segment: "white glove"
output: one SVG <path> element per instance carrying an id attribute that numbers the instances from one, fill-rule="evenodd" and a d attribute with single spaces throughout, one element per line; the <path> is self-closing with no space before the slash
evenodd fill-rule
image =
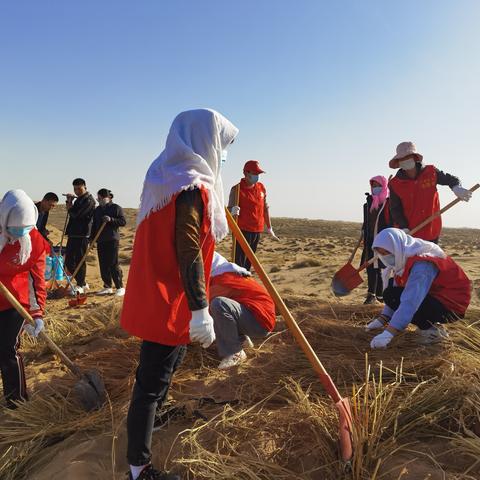
<path id="1" fill-rule="evenodd" d="M 456 185 L 451 188 L 454 194 L 461 200 L 467 202 L 471 199 L 473 193 L 469 191 L 470 190 L 464 188 L 460 185 Z"/>
<path id="2" fill-rule="evenodd" d="M 410 229 L 408 228 L 404 228 L 401 230 L 407 234 L 410 234 Z"/>
<path id="3" fill-rule="evenodd" d="M 385 315 L 381 314 L 375 317 L 370 323 L 369 322 L 365 328 L 367 332 L 378 329 L 383 328 L 384 328 L 389 319 Z"/>
<path id="4" fill-rule="evenodd" d="M 386 348 L 394 336 L 394 335 L 387 330 L 384 330 L 383 332 L 375 336 L 372 340 L 369 346 L 373 349 L 382 349 Z"/>
<path id="5" fill-rule="evenodd" d="M 215 339 L 215 335 L 213 319 L 210 314 L 207 306 L 205 308 L 191 312 L 192 316 L 189 327 L 189 333 L 191 342 L 199 342 L 203 348 L 208 348 L 212 344 Z"/>
<path id="6" fill-rule="evenodd" d="M 272 227 L 271 227 L 267 229 L 267 232 L 274 240 L 279 241 L 279 238 L 276 236 Z"/>
<path id="7" fill-rule="evenodd" d="M 35 326 L 29 323 L 30 324 L 25 325 L 24 330 L 32 337 L 37 338 L 39 334 L 44 328 L 44 322 L 42 318 L 38 317 L 34 319 L 35 323 Z"/>
<path id="8" fill-rule="evenodd" d="M 240 214 L 240 207 L 238 206 L 235 206 L 231 207 L 231 214 L 234 216 L 239 216 Z"/>

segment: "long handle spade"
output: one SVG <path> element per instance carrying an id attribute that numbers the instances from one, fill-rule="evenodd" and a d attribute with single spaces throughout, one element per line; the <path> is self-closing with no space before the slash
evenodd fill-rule
<path id="1" fill-rule="evenodd" d="M 229 211 L 226 209 L 227 220 L 230 228 L 237 241 L 256 271 L 277 307 L 294 337 L 306 356 L 318 376 L 320 381 L 337 408 L 339 417 L 339 436 L 340 452 L 342 460 L 346 463 L 350 462 L 353 456 L 352 431 L 352 416 L 348 399 L 342 397 L 335 385 L 293 317 L 266 273 L 255 254 L 250 247 L 238 226 Z"/>
<path id="2" fill-rule="evenodd" d="M 236 239 L 235 235 L 232 234 L 232 243 L 231 262 L 233 263 L 235 262 L 236 250 Z M 235 190 L 235 205 L 239 207 L 240 191 L 240 183 L 236 185 Z M 233 217 L 235 222 L 239 221 L 238 220 L 238 216 L 236 215 L 234 216 Z"/>
<path id="3" fill-rule="evenodd" d="M 59 356 L 63 362 L 79 380 L 74 387 L 74 391 L 78 399 L 85 410 L 89 411 L 100 408 L 105 401 L 106 395 L 105 385 L 98 371 L 94 370 L 86 372 L 82 371 L 79 366 L 72 362 L 43 330 L 38 336 L 45 341 L 51 350 Z M 26 321 L 35 326 L 35 321 L 9 290 L 5 286 L 1 281 L 0 284 L 0 292 L 23 318 Z"/>
<path id="4" fill-rule="evenodd" d="M 346 296 L 363 282 L 363 280 L 359 273 L 373 263 L 377 257 L 375 254 L 371 259 L 365 262 L 356 270 L 350 263 L 345 264 L 341 269 L 336 272 L 332 280 L 331 286 L 332 290 L 336 296 Z M 410 235 L 413 235 L 427 225 L 434 219 L 442 214 L 460 202 L 461 200 L 457 198 L 435 213 L 423 221 L 421 223 L 411 230 Z M 475 191 L 480 188 L 480 184 L 477 184 L 468 190 L 473 193 Z"/>

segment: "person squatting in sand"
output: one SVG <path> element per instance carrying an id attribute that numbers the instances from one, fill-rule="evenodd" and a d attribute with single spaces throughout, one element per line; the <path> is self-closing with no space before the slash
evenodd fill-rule
<path id="1" fill-rule="evenodd" d="M 219 369 L 227 369 L 237 365 L 246 359 L 246 354 L 243 349 L 244 343 L 251 344 L 250 338 L 265 338 L 274 328 L 276 319 L 274 302 L 263 285 L 258 284 L 246 269 L 228 261 L 215 251 L 210 280 L 210 313 L 213 317 L 218 355 L 222 358 Z"/>
<path id="2" fill-rule="evenodd" d="M 152 432 L 156 410 L 165 401 L 172 378 L 184 355 L 187 343 L 198 342 L 206 349 L 215 339 L 213 320 L 209 313 L 208 288 L 215 243 L 228 234 L 220 167 L 226 150 L 238 133 L 238 129 L 218 112 L 206 109 L 181 112 L 173 122 L 167 138 L 165 149 L 149 168 L 144 183 L 131 264 L 121 318 L 121 325 L 127 332 L 142 339 L 139 364 L 127 419 L 127 458 L 130 465 L 129 480 L 177 480 L 180 476 L 156 470 L 151 463 Z"/>
<path id="3" fill-rule="evenodd" d="M 32 316 L 35 322 L 35 326 L 28 324 L 23 329 L 36 338 L 44 327 L 43 314 L 46 298 L 46 291 L 44 275 L 46 253 L 50 250 L 50 246 L 35 226 L 38 215 L 36 206 L 23 190 L 9 190 L 0 203 L 0 281 Z M 0 294 L 0 367 L 5 398 L 8 408 L 16 408 L 16 402 L 28 400 L 23 360 L 20 351 L 20 338 L 25 321 L 4 296 Z"/>
<path id="4" fill-rule="evenodd" d="M 397 228 L 387 228 L 378 234 L 373 243 L 373 248 L 385 266 L 384 278 L 389 278 L 390 274 L 394 275 L 384 292 L 385 305 L 381 313 L 366 326 L 368 332 L 379 328 L 385 329 L 371 340 L 371 349 L 386 348 L 395 336 L 406 329 L 410 322 L 417 327 L 417 343 L 427 345 L 441 342 L 449 336 L 443 324 L 456 321 L 464 316 L 471 300 L 471 282 L 461 268 L 434 243 L 414 238 Z"/>

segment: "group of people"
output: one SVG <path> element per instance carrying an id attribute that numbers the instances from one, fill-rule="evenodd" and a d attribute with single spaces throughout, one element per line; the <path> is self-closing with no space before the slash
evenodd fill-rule
<path id="1" fill-rule="evenodd" d="M 222 171 L 228 150 L 238 135 L 238 129 L 220 113 L 206 108 L 181 112 L 172 123 L 163 152 L 155 159 L 146 173 L 137 220 L 137 226 L 120 323 L 127 332 L 141 339 L 139 360 L 127 420 L 129 480 L 178 480 L 180 476 L 155 469 L 151 463 L 152 432 L 156 413 L 165 400 L 174 375 L 185 354 L 187 343 L 197 343 L 207 349 L 215 340 L 221 361 L 219 367 L 226 370 L 245 360 L 244 345 L 256 338 L 265 338 L 275 327 L 275 305 L 265 288 L 252 277 L 248 260 L 239 247 L 232 262 L 215 251 L 216 244 L 228 234 L 222 182 Z M 469 281 L 459 266 L 436 245 L 440 232 L 439 219 L 422 231 L 425 239 L 411 237 L 408 232 L 438 207 L 437 183 L 447 182 L 459 197 L 468 200 L 468 196 L 457 180 L 430 166 L 423 167 L 421 157 L 410 143 L 398 145 L 394 168 L 401 168 L 390 184 L 390 201 L 386 178 L 374 177 L 371 181 L 372 192 L 367 199 L 363 232 L 365 243 L 364 259 L 379 257 L 369 271 L 369 295 L 386 302 L 382 312 L 367 325 L 368 330 L 382 330 L 372 341 L 371 348 L 383 348 L 410 323 L 417 325 L 425 339 L 441 338 L 446 332 L 437 326 L 463 316 L 470 300 Z M 49 249 L 46 222 L 34 229 L 39 212 L 44 223 L 49 206 L 59 200 L 48 193 L 37 208 L 23 191 L 14 190 L 7 193 L 0 204 L 0 279 L 30 311 L 36 320 L 29 333 L 36 335 L 43 327 L 43 310 L 45 303 L 45 283 L 42 279 L 46 253 Z M 112 279 L 118 292 L 123 288 L 121 273 L 112 267 L 118 254 L 118 227 L 126 224 L 121 207 L 112 203 L 113 195 L 107 188 L 98 192 L 98 208 L 81 178 L 73 181 L 75 195 L 67 195 L 68 222 L 67 267 L 71 272 L 102 225 L 106 225 L 98 238 L 98 248 L 105 294 L 112 293 Z M 244 165 L 244 178 L 231 189 L 228 207 L 253 250 L 257 247 L 260 233 L 265 231 L 276 239 L 270 220 L 265 188 L 258 179 L 264 172 L 255 160 Z M 5 395 L 9 406 L 15 407 L 18 400 L 27 398 L 18 344 L 24 320 L 4 299 L 0 297 L 0 365 Z M 85 270 L 80 269 L 76 278 L 78 288 L 86 289 Z M 429 192 L 435 197 L 429 204 Z"/>

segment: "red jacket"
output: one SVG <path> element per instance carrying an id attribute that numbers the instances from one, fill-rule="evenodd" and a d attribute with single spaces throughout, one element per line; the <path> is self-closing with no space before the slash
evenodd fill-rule
<path id="1" fill-rule="evenodd" d="M 437 189 L 437 174 L 434 165 L 427 165 L 420 172 L 416 179 L 402 179 L 395 177 L 389 182 L 389 186 L 397 196 L 401 199 L 404 215 L 408 222 L 408 228 L 411 230 L 440 209 L 440 204 Z M 442 227 L 442 223 L 441 216 L 439 216 L 419 231 L 414 234 L 415 237 L 430 241 L 437 239 L 440 235 Z"/>
<path id="2" fill-rule="evenodd" d="M 18 265 L 18 255 L 20 248 L 19 243 L 7 244 L 0 253 L 0 280 L 6 287 L 29 312 L 34 317 L 43 316 L 46 298 L 46 290 L 44 277 L 46 252 L 50 251 L 50 246 L 36 228 L 29 233 L 32 244 L 32 252 L 27 262 L 23 265 Z M 0 294 L 0 312 L 13 308 L 6 298 Z"/>
<path id="3" fill-rule="evenodd" d="M 275 325 L 276 318 L 275 315 L 275 304 L 265 288 L 250 277 L 245 277 L 238 274 L 229 272 L 213 277 L 210 282 L 210 300 L 216 297 L 223 296 L 231 299 L 243 305 L 251 311 L 259 324 L 267 330 L 272 331 Z"/>
<path id="4" fill-rule="evenodd" d="M 395 279 L 397 285 L 403 287 L 406 285 L 411 269 L 416 261 L 426 261 L 434 263 L 440 271 L 434 280 L 430 289 L 429 294 L 438 300 L 449 310 L 461 316 L 464 315 L 470 303 L 471 297 L 471 282 L 461 268 L 449 257 L 443 258 L 423 256 L 415 256 L 408 259 L 402 276 L 397 276 Z"/>
<path id="5" fill-rule="evenodd" d="M 238 219 L 239 229 L 250 232 L 263 232 L 264 230 L 265 218 L 264 213 L 266 194 L 266 190 L 263 184 L 259 182 L 255 183 L 251 188 L 248 188 L 245 179 L 242 179 L 240 183 L 240 194 L 239 201 L 240 213 Z"/>
<path id="6" fill-rule="evenodd" d="M 187 301 L 177 260 L 175 239 L 176 194 L 167 206 L 151 214 L 140 223 L 136 233 L 121 317 L 121 326 L 129 333 L 142 339 L 166 345 L 183 345 L 189 343 L 189 325 L 191 314 Z M 215 242 L 210 230 L 210 221 L 205 213 L 201 230 L 201 240 L 207 295 Z M 205 212 L 208 212 L 208 191 L 201 189 Z"/>

